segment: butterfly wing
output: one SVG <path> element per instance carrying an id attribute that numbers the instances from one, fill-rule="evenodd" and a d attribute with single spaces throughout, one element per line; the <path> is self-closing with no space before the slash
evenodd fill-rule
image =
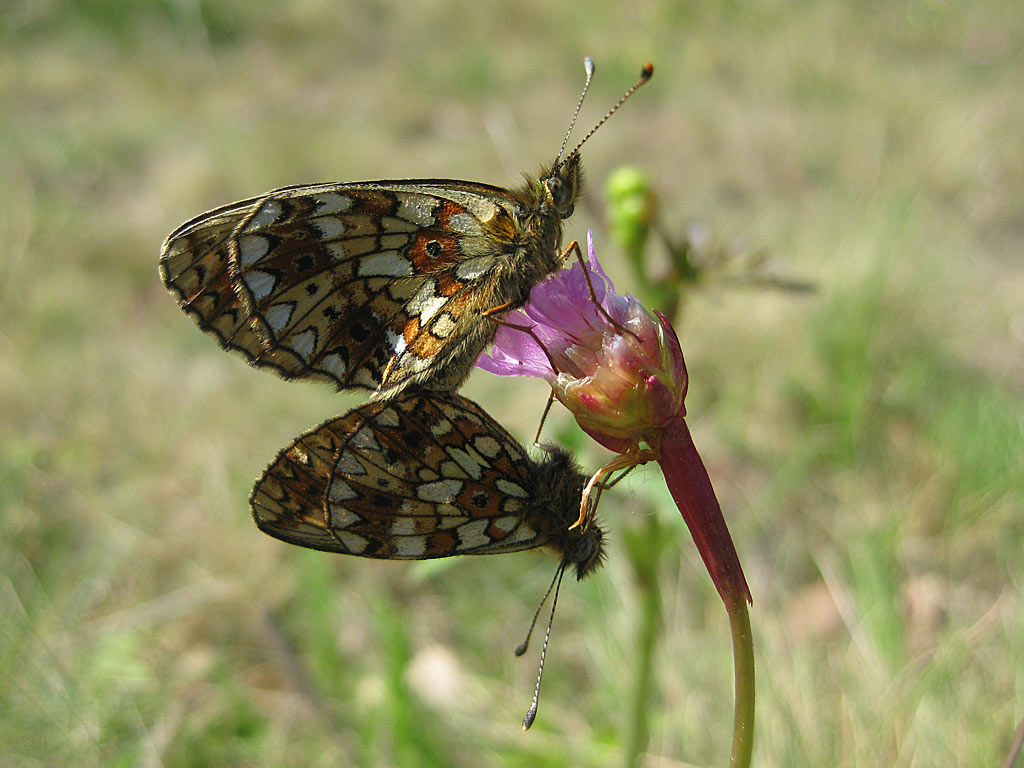
<path id="1" fill-rule="evenodd" d="M 166 239 L 160 259 L 161 277 L 187 313 L 226 348 L 242 353 L 252 364 L 273 369 L 286 378 L 326 379 L 340 388 L 375 388 L 378 398 L 392 396 L 411 383 L 435 389 L 455 389 L 469 372 L 477 356 L 494 334 L 494 324 L 480 321 L 480 313 L 508 301 L 505 279 L 517 250 L 518 224 L 529 204 L 521 195 L 487 185 L 447 180 L 293 186 L 210 211 L 183 225 Z"/>
<path id="2" fill-rule="evenodd" d="M 460 554 L 493 554 L 527 549 L 552 544 L 550 531 L 539 531 L 536 502 L 546 491 L 537 486 L 536 467 L 516 441 L 476 404 L 457 395 L 436 393 L 404 393 L 388 402 L 371 402 L 305 433 L 279 454 L 256 483 L 250 500 L 254 518 L 261 530 L 284 541 L 316 549 L 384 559 L 425 559 Z"/>

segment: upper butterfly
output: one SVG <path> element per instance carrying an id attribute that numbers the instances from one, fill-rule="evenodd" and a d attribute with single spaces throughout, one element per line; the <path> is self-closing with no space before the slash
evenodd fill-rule
<path id="1" fill-rule="evenodd" d="M 475 182 L 437 179 L 318 184 L 287 187 L 203 213 L 175 230 L 163 244 L 159 268 L 164 283 L 203 330 L 217 337 L 223 347 L 242 353 L 253 365 L 271 368 L 286 378 L 326 379 L 341 389 L 373 389 L 372 399 L 386 400 L 411 385 L 434 390 L 457 390 L 498 327 L 486 318 L 522 307 L 533 287 L 562 266 L 562 220 L 572 215 L 582 182 L 579 149 L 585 141 L 654 71 L 647 63 L 638 81 L 567 156 L 562 157 L 569 133 L 557 158 L 535 178 L 529 176 L 521 187 L 510 190 Z M 594 66 L 587 60 L 587 86 Z"/>

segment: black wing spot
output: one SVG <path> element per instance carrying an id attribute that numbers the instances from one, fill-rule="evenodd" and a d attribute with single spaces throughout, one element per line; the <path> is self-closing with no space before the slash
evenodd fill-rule
<path id="1" fill-rule="evenodd" d="M 362 343 L 370 336 L 370 332 L 364 325 L 357 323 L 353 323 L 350 327 L 349 332 L 351 337 L 358 343 Z"/>

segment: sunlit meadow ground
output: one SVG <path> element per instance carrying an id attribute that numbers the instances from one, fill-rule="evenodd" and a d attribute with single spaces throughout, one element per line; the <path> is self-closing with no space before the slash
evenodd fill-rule
<path id="1" fill-rule="evenodd" d="M 166 233 L 197 212 L 280 185 L 309 181 L 445 175 L 508 185 L 555 154 L 579 88 L 584 54 L 596 57 L 599 71 L 581 122 L 592 123 L 650 58 L 656 77 L 586 148 L 591 196 L 568 226 L 573 238 L 594 227 L 599 250 L 626 290 L 634 290 L 602 222 L 602 184 L 624 162 L 648 170 L 661 193 L 663 225 L 677 236 L 695 222 L 733 251 L 768 249 L 776 273 L 815 282 L 816 293 L 799 295 L 710 283 L 690 295 L 678 323 L 691 374 L 689 416 L 751 582 L 759 686 L 755 763 L 764 766 L 997 766 L 1024 711 L 1024 14 L 1009 0 L 968 5 L 936 2 L 699 4 L 639 3 L 461 3 L 77 2 L 13 0 L 0 6 L 0 764 L 7 766 L 443 766 L 621 765 L 640 613 L 637 586 L 621 542 L 657 514 L 666 544 L 658 575 L 665 610 L 658 634 L 645 766 L 724 765 L 730 747 L 732 675 L 726 616 L 654 468 L 636 473 L 602 502 L 613 551 L 603 572 L 562 592 L 537 726 L 526 736 L 518 728 L 532 691 L 536 656 L 511 656 L 555 565 L 534 553 L 431 564 L 382 563 L 302 551 L 259 534 L 245 503 L 254 476 L 293 435 L 358 403 L 322 387 L 282 382 L 225 354 L 175 307 L 156 275 L 156 254 Z M 544 402 L 545 387 L 476 374 L 465 390 L 527 441 Z M 590 467 L 606 459 L 556 413 L 547 433 L 570 440 Z"/>

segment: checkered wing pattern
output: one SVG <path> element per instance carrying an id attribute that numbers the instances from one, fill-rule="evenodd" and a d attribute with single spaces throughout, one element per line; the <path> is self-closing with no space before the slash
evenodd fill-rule
<path id="1" fill-rule="evenodd" d="M 436 390 L 456 390 L 494 334 L 495 324 L 483 318 L 485 313 L 515 309 L 527 300 L 530 288 L 560 267 L 561 217 L 570 215 L 580 168 L 575 155 L 516 190 L 454 180 L 391 181 L 290 187 L 210 211 L 184 224 L 164 241 L 159 274 L 184 311 L 226 348 L 241 353 L 254 365 L 272 369 L 285 377 L 328 380 L 340 389 L 374 389 L 374 399 L 390 398 L 409 385 Z M 554 203 L 546 179 L 559 179 L 559 189 L 571 189 L 571 198 Z"/>
<path id="2" fill-rule="evenodd" d="M 384 559 L 424 559 L 463 554 L 492 554 L 547 547 L 585 573 L 599 559 L 602 531 L 594 524 L 584 532 L 566 530 L 577 514 L 585 477 L 566 454 L 556 451 L 542 463 L 534 462 L 520 445 L 474 402 L 455 394 L 407 392 L 389 401 L 369 403 L 301 435 L 274 460 L 255 485 L 250 502 L 256 523 L 265 533 L 288 542 L 315 549 Z"/>

